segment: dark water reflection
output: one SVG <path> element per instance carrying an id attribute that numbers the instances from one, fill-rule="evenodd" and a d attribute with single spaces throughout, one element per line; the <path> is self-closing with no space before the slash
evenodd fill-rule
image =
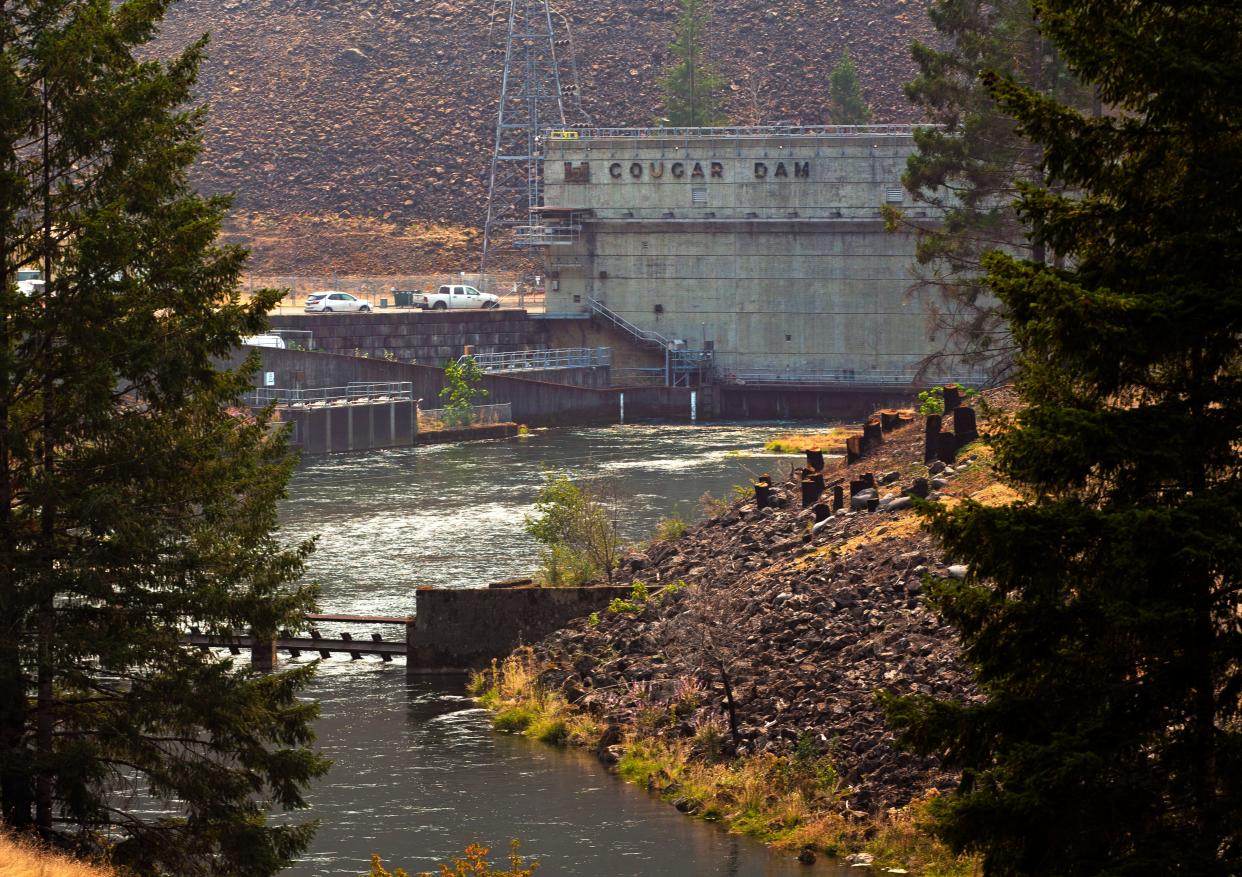
<path id="1" fill-rule="evenodd" d="M 537 875 L 596 875 L 600 877 L 650 877 L 655 874 L 694 877 L 779 877 L 841 875 L 848 869 L 823 865 L 803 867 L 794 858 L 689 819 L 652 796 L 613 777 L 592 757 L 492 732 L 487 711 L 476 708 L 465 694 L 461 677 L 431 677 L 407 681 L 402 666 L 368 663 L 327 667 L 314 686 L 324 712 L 319 725 L 321 746 L 336 762 L 330 778 L 311 795 L 314 813 L 324 821 L 310 856 L 286 873 L 298 877 L 362 874 L 372 851 L 380 853 L 389 867 L 396 863 L 410 871 L 429 870 L 478 841 L 493 847 L 493 861 L 502 859 L 511 837 L 522 839 L 524 852 L 542 863 Z"/>
<path id="2" fill-rule="evenodd" d="M 543 863 L 538 875 L 737 877 L 844 874 L 845 868 L 800 866 L 794 859 L 683 816 L 649 794 L 620 782 L 591 757 L 492 732 L 487 714 L 466 698 L 460 676 L 406 680 L 402 663 L 325 661 L 310 694 L 322 703 L 318 742 L 336 764 L 311 795 L 312 814 L 322 822 L 310 853 L 287 877 L 362 874 L 372 851 L 413 872 L 431 868 L 477 841 L 493 847 L 493 859 L 502 859 L 511 837 L 522 839 L 524 851 Z M 415 584 L 462 587 L 529 573 L 538 555 L 522 526 L 547 469 L 618 476 L 628 497 L 623 524 L 630 539 L 647 535 L 659 519 L 676 511 L 692 519 L 704 491 L 720 496 L 759 471 L 783 472 L 794 460 L 761 451 L 773 425 L 722 425 L 699 427 L 655 425 L 538 432 L 526 441 L 491 442 L 309 459 L 295 475 L 281 516 L 288 538 L 322 535 L 308 574 L 323 585 L 323 608 L 333 612 L 403 615 L 413 610 Z"/>

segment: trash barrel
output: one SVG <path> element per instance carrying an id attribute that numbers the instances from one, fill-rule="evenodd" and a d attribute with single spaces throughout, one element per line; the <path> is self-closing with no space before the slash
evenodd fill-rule
<path id="1" fill-rule="evenodd" d="M 379 307 L 385 310 L 388 306 L 388 298 L 379 298 Z"/>

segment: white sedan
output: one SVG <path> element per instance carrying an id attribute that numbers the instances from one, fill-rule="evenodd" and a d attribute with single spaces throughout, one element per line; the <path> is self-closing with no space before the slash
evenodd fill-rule
<path id="1" fill-rule="evenodd" d="M 348 293 L 336 291 L 326 291 L 307 295 L 304 312 L 371 312 L 371 304 Z"/>

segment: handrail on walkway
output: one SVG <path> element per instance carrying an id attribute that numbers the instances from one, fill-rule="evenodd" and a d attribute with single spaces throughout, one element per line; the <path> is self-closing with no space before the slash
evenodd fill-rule
<path id="1" fill-rule="evenodd" d="M 496 353 L 478 353 L 469 355 L 483 372 L 505 372 L 531 370 L 546 370 L 610 366 L 612 359 L 612 350 L 606 347 L 596 348 L 569 348 Z M 464 354 L 457 362 L 462 362 L 469 357 Z"/>
<path id="2" fill-rule="evenodd" d="M 352 382 L 343 387 L 297 388 L 256 387 L 242 397 L 245 402 L 254 407 L 262 407 L 273 403 L 280 406 L 316 406 L 368 402 L 397 402 L 413 400 L 413 382 Z"/>

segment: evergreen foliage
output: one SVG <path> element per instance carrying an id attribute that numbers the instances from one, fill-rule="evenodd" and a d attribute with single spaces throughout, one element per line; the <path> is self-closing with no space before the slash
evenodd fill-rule
<path id="1" fill-rule="evenodd" d="M 664 98 L 664 117 L 657 122 L 673 127 L 707 127 L 727 124 L 727 118 L 721 106 L 720 92 L 725 82 L 706 56 L 705 39 L 709 31 L 709 9 L 707 0 L 680 0 L 681 11 L 674 30 L 674 38 L 669 48 L 673 63 L 659 82 Z"/>
<path id="2" fill-rule="evenodd" d="M 302 789 L 327 766 L 310 747 L 315 706 L 298 699 L 312 669 L 263 676 L 183 645 L 190 624 L 211 632 L 296 626 L 313 602 L 313 589 L 289 585 L 300 576 L 309 544 L 287 551 L 275 539 L 276 505 L 293 466 L 281 433 L 234 405 L 251 376 L 218 371 L 214 361 L 263 328 L 279 293 L 265 290 L 244 303 L 236 291 L 245 253 L 216 243 L 228 199 L 199 197 L 188 187 L 186 171 L 199 149 L 202 112 L 189 104 L 205 43 L 196 43 L 166 62 L 151 60 L 149 44 L 170 0 L 0 0 L 0 569 L 0 819 L 13 829 L 37 831 L 49 840 L 110 853 L 114 861 L 140 875 L 271 875 L 308 844 L 313 824 L 267 824 L 266 811 L 303 807 Z M 46 288 L 24 295 L 13 282 L 19 268 L 43 269 Z"/>
<path id="3" fill-rule="evenodd" d="M 1047 184 L 1023 183 L 1017 208 L 1038 243 L 1064 259 L 1065 268 L 996 251 L 984 258 L 989 284 L 1008 311 L 1020 353 L 1018 386 L 1026 406 L 1013 427 L 999 434 L 997 465 L 1031 497 L 1015 506 L 938 508 L 930 522 L 951 557 L 970 565 L 966 580 L 937 582 L 933 601 L 958 630 L 986 701 L 966 704 L 919 698 L 889 699 L 890 715 L 910 742 L 964 770 L 961 790 L 939 807 L 936 830 L 956 848 L 980 851 L 989 875 L 1237 875 L 1242 871 L 1242 335 L 1242 8 L 1234 2 L 1139 4 L 1117 0 L 1038 0 L 1039 23 L 1075 73 L 1096 86 L 1110 114 L 1091 118 L 1002 75 L 988 77 L 990 93 L 1043 153 L 1043 180 L 1062 181 L 1072 196 Z"/>
<path id="4" fill-rule="evenodd" d="M 992 71 L 1077 106 L 1085 105 L 1084 90 L 1066 70 L 1054 46 L 1039 35 L 1028 0 L 935 0 L 927 12 L 943 39 L 943 49 L 915 42 L 911 50 L 920 74 L 905 89 L 908 98 L 936 125 L 915 131 L 917 152 L 911 156 L 902 182 L 917 201 L 933 206 L 942 214 L 943 222 L 923 223 L 901 219 L 898 213 L 890 212 L 893 223 L 912 224 L 917 230 L 917 289 L 926 295 L 935 316 L 934 330 L 945 356 L 964 352 L 966 361 L 1002 379 L 1009 374 L 1015 352 L 1004 307 L 991 293 L 983 279 L 982 256 L 991 249 L 1002 248 L 1021 256 L 1043 260 L 1042 247 L 1027 240 L 1026 229 L 1012 207 L 1018 181 L 1038 179 L 1040 150 L 1018 131 L 979 79 L 984 70 Z"/>
<path id="5" fill-rule="evenodd" d="M 843 50 L 839 59 L 830 74 L 829 122 L 833 124 L 848 125 L 859 125 L 869 123 L 872 117 L 871 108 L 862 93 L 857 74 L 857 69 L 847 50 Z"/>

